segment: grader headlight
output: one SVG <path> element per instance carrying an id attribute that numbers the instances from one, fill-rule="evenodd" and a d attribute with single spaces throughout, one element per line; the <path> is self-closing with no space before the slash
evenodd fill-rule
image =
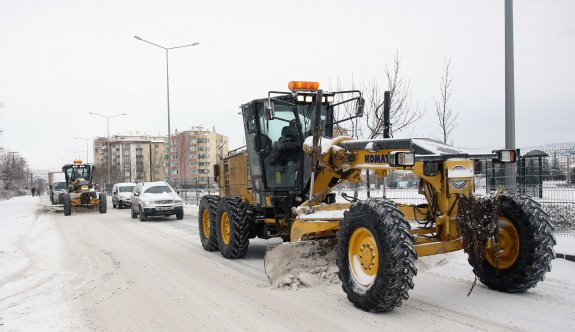
<path id="1" fill-rule="evenodd" d="M 392 167 L 410 167 L 414 165 L 415 161 L 415 156 L 413 152 L 397 151 L 399 152 L 393 152 L 389 153 L 389 165 Z"/>

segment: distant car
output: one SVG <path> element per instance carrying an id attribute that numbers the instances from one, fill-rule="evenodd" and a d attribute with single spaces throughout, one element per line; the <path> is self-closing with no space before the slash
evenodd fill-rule
<path id="1" fill-rule="evenodd" d="M 152 182 L 138 183 L 135 188 L 131 200 L 131 214 L 132 218 L 136 218 L 139 216 L 140 221 L 147 221 L 149 216 L 169 216 L 175 214 L 177 219 L 180 220 L 184 218 L 183 203 L 181 198 L 167 182 L 161 181 L 157 182 Z"/>
<path id="2" fill-rule="evenodd" d="M 127 207 L 131 206 L 131 197 L 133 192 L 136 185 L 133 183 L 115 183 L 112 189 L 112 202 L 113 208 L 119 207 L 120 209 L 125 206 Z"/>
<path id="3" fill-rule="evenodd" d="M 49 193 L 50 197 L 50 201 L 52 205 L 58 204 L 62 204 L 62 202 L 60 202 L 60 195 L 68 193 L 68 189 L 66 183 L 67 182 L 55 182 L 50 186 Z"/>

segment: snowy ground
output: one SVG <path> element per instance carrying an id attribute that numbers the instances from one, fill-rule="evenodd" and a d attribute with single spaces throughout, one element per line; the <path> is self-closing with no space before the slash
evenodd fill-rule
<path id="1" fill-rule="evenodd" d="M 224 260 L 217 252 L 207 252 L 202 249 L 198 239 L 196 207 L 187 207 L 184 221 L 176 221 L 175 217 L 154 219 L 143 223 L 130 218 L 129 209 L 110 209 L 106 215 L 90 211 L 74 211 L 72 216 L 65 217 L 60 213 L 41 211 L 42 198 L 27 196 L 0 201 L 0 331 L 73 330 L 98 330 L 105 331 L 146 330 L 313 331 L 380 331 L 384 330 L 479 331 L 571 331 L 575 330 L 575 263 L 560 259 L 553 260 L 553 269 L 537 287 L 523 294 L 506 294 L 493 291 L 479 284 L 470 296 L 466 296 L 474 277 L 462 251 L 419 259 L 415 288 L 403 306 L 388 314 L 371 314 L 356 309 L 345 297 L 340 285 L 327 282 L 308 288 L 275 288 L 270 285 L 263 270 L 263 257 L 266 246 L 279 241 L 252 241 L 246 260 Z M 557 250 L 575 254 L 575 236 L 559 236 Z"/>

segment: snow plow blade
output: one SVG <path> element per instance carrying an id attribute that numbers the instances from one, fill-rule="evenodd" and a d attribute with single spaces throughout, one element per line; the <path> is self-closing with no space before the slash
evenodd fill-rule
<path id="1" fill-rule="evenodd" d="M 318 284 L 322 281 L 337 282 L 338 277 L 337 275 L 338 269 L 336 265 L 337 249 L 337 240 L 333 238 L 328 239 L 310 240 L 294 242 L 288 242 L 277 245 L 268 246 L 264 259 L 264 265 L 266 274 L 271 284 L 277 287 L 287 287 L 296 288 L 300 286 L 310 287 Z"/>

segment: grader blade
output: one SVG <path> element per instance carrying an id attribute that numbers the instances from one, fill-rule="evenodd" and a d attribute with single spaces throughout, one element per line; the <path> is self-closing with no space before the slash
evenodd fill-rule
<path id="1" fill-rule="evenodd" d="M 299 286 L 313 286 L 319 284 L 321 280 L 331 282 L 336 281 L 338 268 L 336 266 L 337 248 L 337 240 L 332 238 L 328 239 L 310 240 L 294 242 L 288 242 L 277 245 L 268 246 L 264 259 L 264 265 L 266 274 L 272 285 L 279 287 L 289 287 L 296 288 Z"/>

